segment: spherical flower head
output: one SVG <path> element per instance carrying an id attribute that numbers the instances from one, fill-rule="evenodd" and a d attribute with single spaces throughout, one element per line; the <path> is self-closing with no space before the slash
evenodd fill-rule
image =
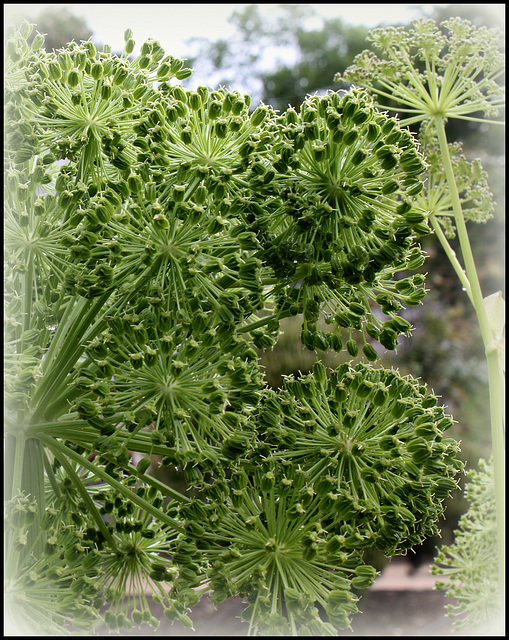
<path id="1" fill-rule="evenodd" d="M 421 542 L 425 537 L 437 533 L 437 522 L 444 510 L 443 501 L 456 486 L 454 478 L 462 464 L 456 458 L 458 446 L 454 440 L 445 438 L 443 434 L 454 422 L 416 379 L 401 376 L 394 370 L 377 369 L 370 365 L 354 365 L 344 364 L 323 380 L 323 365 L 315 365 L 316 371 L 300 378 L 288 377 L 282 391 L 270 393 L 261 406 L 257 429 L 260 438 L 272 445 L 274 458 L 298 463 L 310 487 L 323 498 L 323 528 L 344 537 L 346 547 L 357 548 L 372 544 L 389 556 L 403 552 Z"/>
<path id="2" fill-rule="evenodd" d="M 147 47 L 149 64 L 141 69 L 139 62 L 141 56 L 131 62 L 125 57 L 112 56 L 110 47 L 98 53 L 92 42 L 85 42 L 79 45 L 73 42 L 59 51 L 49 52 L 42 50 L 33 53 L 20 42 L 13 40 L 13 47 L 18 53 L 16 73 L 12 74 L 13 91 L 23 91 L 23 104 L 20 108 L 20 117 L 33 126 L 35 134 L 33 154 L 47 149 L 60 159 L 75 159 L 78 163 L 78 179 L 98 184 L 109 176 L 127 171 L 136 156 L 130 140 L 133 124 L 146 109 L 147 101 L 153 93 L 152 83 L 163 78 L 183 76 L 181 68 L 184 62 L 164 57 L 164 52 L 158 43 L 152 40 Z M 24 86 L 15 83 L 22 69 L 24 74 Z M 34 65 L 34 55 L 38 61 Z"/>
<path id="3" fill-rule="evenodd" d="M 412 135 L 400 127 L 397 120 L 377 111 L 365 91 L 354 90 L 343 94 L 329 93 L 322 97 L 312 96 L 303 103 L 300 114 L 282 115 L 278 120 L 281 138 L 276 147 L 280 157 L 273 165 L 280 175 L 276 179 L 281 202 L 271 215 L 268 225 L 271 235 L 264 238 L 265 251 L 263 256 L 280 281 L 276 288 L 281 316 L 304 313 L 302 342 L 311 349 L 341 348 L 341 330 L 348 329 L 344 342 L 352 338 L 352 329 L 360 330 L 368 323 L 374 325 L 381 344 L 390 349 L 395 348 L 397 335 L 410 331 L 410 325 L 393 318 L 404 304 L 419 304 L 425 291 L 410 284 L 404 296 L 396 287 L 395 276 L 398 272 L 412 270 L 422 265 L 423 254 L 414 242 L 418 236 L 429 233 L 425 215 L 414 208 L 414 197 L 423 187 L 419 177 L 425 166 Z M 321 314 L 330 320 L 331 332 L 325 337 L 318 332 L 316 322 Z M 372 313 L 372 303 L 380 304 L 382 312 L 390 316 L 385 325 Z M 330 338 L 334 335 L 336 341 L 333 346 Z"/>
<path id="4" fill-rule="evenodd" d="M 191 200 L 201 205 L 212 200 L 223 203 L 222 207 L 226 212 L 231 206 L 236 194 L 244 193 L 247 179 L 255 178 L 262 183 L 268 167 L 268 163 L 256 164 L 263 159 L 270 139 L 265 130 L 273 112 L 263 104 L 249 114 L 249 97 L 237 91 L 216 90 L 211 92 L 205 87 L 189 90 L 163 83 L 154 96 L 151 107 L 133 128 L 137 136 L 134 145 L 138 147 L 137 161 L 148 167 L 159 166 L 164 176 L 164 188 L 159 200 L 163 203 L 176 198 L 181 202 Z"/>
<path id="5" fill-rule="evenodd" d="M 164 322 L 150 321 L 148 316 L 138 317 L 135 322 L 129 314 L 116 330 L 125 329 L 123 342 L 111 340 L 108 335 L 90 344 L 88 352 L 95 363 L 92 372 L 111 392 L 98 399 L 95 411 L 88 415 L 82 406 L 76 408 L 98 431 L 103 451 L 111 448 L 108 442 L 117 439 L 116 430 L 137 432 L 141 429 L 151 429 L 151 441 L 156 445 L 165 445 L 178 454 L 188 452 L 197 454 L 216 446 L 221 446 L 247 422 L 250 409 L 256 405 L 263 386 L 263 377 L 254 358 L 256 354 L 245 340 L 231 334 L 231 327 L 226 334 L 209 322 L 215 317 L 210 313 L 210 321 L 206 316 L 196 323 L 196 332 L 188 323 L 164 326 Z M 115 363 L 114 381 L 103 362 L 105 352 Z M 131 415 L 129 423 L 123 422 L 119 416 Z"/>
<path id="6" fill-rule="evenodd" d="M 241 618 L 250 624 L 250 632 L 265 634 L 283 633 L 294 635 L 313 632 L 323 635 L 335 635 L 337 627 L 348 628 L 352 614 L 356 614 L 358 597 L 352 591 L 352 586 L 362 588 L 371 585 L 376 573 L 372 567 L 362 564 L 360 553 L 345 548 L 341 543 L 334 548 L 327 542 L 327 532 L 321 526 L 320 500 L 306 483 L 306 474 L 288 457 L 283 464 L 269 459 L 262 463 L 234 466 L 229 484 L 229 499 L 225 509 L 223 504 L 214 529 L 205 535 L 210 566 L 209 576 L 213 602 L 219 602 L 233 595 L 239 595 L 249 603 Z M 327 612 L 329 623 L 322 621 L 319 612 L 320 608 Z"/>

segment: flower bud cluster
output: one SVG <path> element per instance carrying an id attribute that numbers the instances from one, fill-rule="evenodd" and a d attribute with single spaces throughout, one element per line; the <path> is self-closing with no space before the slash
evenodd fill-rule
<path id="1" fill-rule="evenodd" d="M 125 426 L 131 433 L 152 425 L 151 438 L 154 444 L 165 445 L 178 453 L 185 452 L 193 459 L 192 453 L 204 452 L 214 445 L 227 445 L 229 436 L 236 432 L 246 423 L 251 407 L 256 406 L 264 385 L 263 378 L 255 359 L 256 354 L 242 338 L 222 332 L 204 318 L 198 327 L 185 323 L 163 329 L 160 322 L 147 322 L 145 317 L 126 317 L 119 330 L 124 333 L 123 343 L 116 339 L 114 331 L 106 331 L 89 345 L 87 352 L 93 366 L 78 369 L 75 385 L 83 389 L 82 397 L 72 408 L 97 431 L 101 449 L 113 452 L 119 446 L 116 429 L 120 415 L 131 416 Z M 209 465 L 215 465 L 213 459 L 194 466 L 193 484 L 199 480 Z M 126 455 L 126 447 L 120 447 L 118 462 Z M 114 364 L 115 377 L 113 381 L 107 362 Z M 184 464 L 185 457 L 175 461 L 177 465 Z"/>
<path id="2" fill-rule="evenodd" d="M 498 567 L 499 559 L 496 542 L 496 518 L 493 462 L 480 459 L 479 469 L 468 472 L 469 477 L 464 494 L 469 503 L 469 509 L 460 519 L 453 544 L 442 546 L 431 568 L 432 574 L 438 576 L 440 581 L 436 583 L 436 588 L 445 590 L 447 597 L 454 598 L 455 604 L 447 604 L 447 615 L 453 619 L 454 629 L 459 632 L 467 626 L 474 627 L 489 625 L 498 619 L 503 609 Z"/>
<path id="3" fill-rule="evenodd" d="M 63 619 L 76 631 L 91 632 L 94 624 L 98 620 L 100 604 L 99 593 L 103 585 L 99 565 L 99 557 L 84 538 L 83 534 L 73 526 L 60 526 L 56 510 L 47 505 L 40 524 L 46 534 L 45 553 L 38 558 L 26 547 L 32 534 L 40 534 L 41 529 L 34 516 L 40 506 L 23 494 L 19 494 L 5 504 L 6 535 L 12 541 L 12 554 L 9 559 L 11 563 L 17 559 L 17 571 L 10 574 L 5 584 L 6 624 L 17 629 L 20 621 L 25 621 L 26 628 L 37 634 L 43 628 L 49 633 L 60 634 Z M 25 614 L 28 606 L 30 615 Z"/>
<path id="4" fill-rule="evenodd" d="M 351 587 L 363 588 L 372 584 L 376 572 L 371 566 L 363 564 L 358 550 L 348 550 L 344 547 L 338 552 L 327 543 L 328 534 L 321 526 L 320 498 L 308 487 L 306 475 L 297 464 L 287 461 L 282 464 L 267 460 L 247 475 L 240 467 L 234 470 L 228 485 L 233 509 L 217 503 L 218 518 L 213 531 L 204 534 L 210 566 L 209 576 L 213 602 L 218 603 L 233 595 L 239 595 L 249 604 L 242 614 L 242 619 L 249 622 L 252 632 L 265 634 L 280 628 L 293 635 L 315 633 L 322 635 L 335 635 L 337 627 L 348 628 L 352 614 L 357 613 L 357 598 Z M 330 622 L 323 622 L 319 609 L 326 611 Z"/>
<path id="5" fill-rule="evenodd" d="M 415 197 L 423 187 L 419 177 L 426 167 L 409 132 L 400 128 L 398 121 L 376 111 L 371 100 L 363 92 L 352 90 L 344 95 L 329 93 L 322 97 L 311 96 L 303 104 L 299 114 L 291 110 L 275 119 L 279 136 L 275 149 L 278 156 L 274 164 L 280 199 L 270 218 L 270 235 L 266 236 L 264 257 L 280 279 L 278 308 L 281 316 L 303 312 L 302 341 L 309 349 L 342 349 L 342 329 L 349 330 L 344 341 L 351 339 L 351 329 L 362 329 L 368 323 L 376 327 L 376 337 L 386 349 L 395 349 L 398 335 L 409 331 L 408 323 L 395 317 L 403 305 L 419 304 L 425 290 L 409 285 L 403 294 L 394 287 L 395 274 L 419 268 L 424 258 L 414 239 L 430 232 L 423 215 L 414 208 Z M 329 333 L 319 331 L 316 324 L 320 313 L 330 319 L 331 329 Z M 390 316 L 386 324 L 379 322 L 372 309 L 373 302 L 380 305 L 382 312 Z"/>
<path id="6" fill-rule="evenodd" d="M 354 549 L 374 545 L 387 555 L 400 553 L 422 542 L 426 537 L 437 533 L 436 523 L 444 509 L 443 501 L 457 486 L 454 478 L 462 464 L 456 459 L 458 444 L 442 434 L 453 425 L 453 420 L 417 380 L 399 375 L 395 370 L 375 369 L 370 365 L 343 365 L 324 379 L 324 366 L 317 362 L 313 372 L 298 379 L 288 377 L 281 392 L 270 391 L 261 405 L 256 423 L 256 430 L 260 441 L 269 443 L 276 461 L 298 463 L 311 492 L 321 497 L 322 525 L 329 533 L 335 529 L 342 538 L 344 547 Z M 263 444 L 256 455 L 268 456 Z"/>
<path id="7" fill-rule="evenodd" d="M 336 80 L 344 80 L 380 93 L 381 101 L 385 102 L 387 94 L 391 95 L 393 109 L 395 103 L 403 107 L 408 122 L 432 121 L 435 115 L 464 118 L 477 117 L 480 111 L 486 118 L 498 116 L 503 104 L 503 89 L 498 82 L 504 67 L 504 57 L 500 47 L 501 32 L 497 29 L 476 26 L 467 20 L 452 17 L 438 25 L 432 20 L 414 20 L 408 28 L 398 27 L 376 28 L 368 36 L 377 52 L 365 51 L 358 55 L 343 75 L 337 74 Z M 450 81 L 450 69 L 455 69 L 454 79 Z"/>
<path id="8" fill-rule="evenodd" d="M 463 214 L 465 219 L 477 223 L 485 223 L 493 217 L 494 208 L 493 197 L 487 179 L 487 174 L 478 158 L 470 161 L 465 157 L 461 143 L 451 143 L 449 147 L 452 164 Z M 417 196 L 416 200 L 421 210 L 426 210 L 432 213 L 443 228 L 447 238 L 454 238 L 456 234 L 453 208 L 442 164 L 440 160 L 440 152 L 433 137 L 430 141 L 423 138 L 428 166 L 426 173 L 428 188 Z"/>
<path id="9" fill-rule="evenodd" d="M 333 635 L 357 612 L 355 590 L 370 586 L 376 571 L 362 562 L 362 549 L 374 545 L 388 555 L 403 552 L 433 533 L 458 469 L 455 443 L 442 434 L 453 422 L 418 382 L 394 372 L 347 364 L 331 374 L 318 362 L 310 375 L 287 379 L 280 392 L 267 389 L 256 350 L 271 348 L 278 340 L 280 319 L 303 314 L 302 343 L 310 349 L 359 351 L 353 331 L 361 331 L 367 360 L 378 358 L 370 339 L 391 350 L 412 326 L 398 314 L 405 305 L 418 305 L 424 293 L 423 255 L 415 240 L 429 231 L 418 202 L 424 165 L 412 137 L 397 120 L 377 111 L 368 96 L 357 90 L 307 97 L 299 113 L 292 109 L 279 115 L 263 104 L 251 110 L 250 97 L 237 91 L 188 89 L 171 81 L 189 76 L 182 60 L 166 55 L 155 40 L 145 42 L 137 59 L 128 60 L 135 43 L 130 29 L 125 32 L 125 56 L 118 57 L 85 41 L 51 53 L 26 42 L 28 27 L 8 37 L 6 75 L 7 115 L 6 228 L 9 433 L 24 430 L 45 456 L 47 510 L 39 517 L 40 504 L 17 498 L 9 508 L 16 530 L 10 540 L 20 559 L 34 564 L 12 578 L 31 582 L 21 593 L 44 587 L 42 625 L 53 633 L 65 609 L 81 620 L 81 612 L 104 607 L 106 626 L 116 630 L 146 623 L 158 626 L 140 584 L 147 584 L 169 620 L 192 626 L 186 611 L 211 587 L 215 603 L 234 594 L 245 598 L 251 631 Z M 186 497 L 150 474 L 154 455 L 162 468 L 184 479 L 190 493 Z M 55 583 L 63 590 L 55 613 L 47 601 Z M 41 522 L 41 533 L 26 535 L 31 521 Z M 22 553 L 35 538 L 34 554 Z M 330 331 L 318 330 L 321 315 Z"/>
<path id="10" fill-rule="evenodd" d="M 18 108 L 18 120 L 27 118 L 27 124 L 9 131 L 15 162 L 23 163 L 42 150 L 46 150 L 56 158 L 77 160 L 80 180 L 104 178 L 113 170 L 122 173 L 128 171 L 132 161 L 133 149 L 124 136 L 153 92 L 151 85 L 154 80 L 183 79 L 188 76 L 190 70 L 183 68 L 184 61 L 166 55 L 157 41 L 150 40 L 142 45 L 142 54 L 134 61 L 114 56 L 106 49 L 98 53 L 92 42 L 72 43 L 58 53 L 46 53 L 43 49 L 32 54 L 23 73 L 17 67 L 19 55 L 12 53 L 13 65 L 8 68 L 8 76 L 12 83 L 12 92 L 15 104 L 23 99 L 23 105 Z M 12 48 L 26 48 L 22 37 Z M 126 46 L 130 47 L 132 38 L 127 39 Z M 21 147 L 13 146 L 19 140 Z M 24 83 L 20 85 L 22 74 Z"/>

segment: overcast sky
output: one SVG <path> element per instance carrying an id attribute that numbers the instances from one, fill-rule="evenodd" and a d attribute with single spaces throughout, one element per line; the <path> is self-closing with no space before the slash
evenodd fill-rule
<path id="1" fill-rule="evenodd" d="M 155 4 L 136 3 L 102 4 L 51 4 L 4 4 L 7 26 L 11 15 L 18 15 L 22 12 L 30 16 L 35 16 L 46 7 L 66 7 L 75 15 L 85 18 L 88 25 L 94 32 L 95 42 L 110 44 L 114 50 L 122 47 L 124 30 L 132 28 L 138 48 L 149 37 L 158 40 L 166 52 L 182 58 L 187 52 L 184 42 L 192 37 L 207 37 L 213 40 L 227 37 L 233 33 L 233 26 L 227 22 L 229 17 L 235 9 L 241 9 L 249 4 L 196 4 L 192 3 L 182 4 L 171 3 Z M 327 4 L 310 4 L 322 15 L 328 17 L 340 17 L 352 24 L 362 24 L 372 28 L 384 22 L 387 24 L 408 21 L 420 14 L 419 8 L 436 6 L 434 5 L 380 4 L 355 4 L 329 3 Z M 273 11 L 277 4 L 259 4 L 266 11 Z"/>
<path id="2" fill-rule="evenodd" d="M 234 10 L 248 6 L 248 4 L 196 4 L 192 3 L 180 4 L 174 3 L 152 4 L 139 3 L 99 4 L 10 4 L 4 4 L 5 23 L 7 27 L 12 14 L 17 17 L 21 14 L 35 16 L 47 7 L 66 7 L 74 14 L 85 19 L 94 36 L 96 42 L 110 44 L 114 50 L 122 47 L 124 31 L 130 27 L 133 31 L 137 46 L 133 53 L 138 53 L 138 47 L 148 38 L 153 38 L 159 41 L 165 51 L 179 57 L 185 56 L 189 51 L 185 44 L 186 40 L 195 37 L 207 37 L 213 40 L 227 37 L 233 33 L 233 26 L 228 23 L 228 19 Z M 442 5 L 388 4 L 384 3 L 372 4 L 357 4 L 329 3 L 327 4 L 310 4 L 321 15 L 327 17 L 340 17 L 352 24 L 362 24 L 370 28 L 383 24 L 409 21 L 421 14 L 422 9 Z M 506 4 L 485 5 L 478 5 L 485 10 L 499 10 L 503 25 L 503 12 Z M 260 3 L 264 11 L 275 11 L 276 4 Z"/>

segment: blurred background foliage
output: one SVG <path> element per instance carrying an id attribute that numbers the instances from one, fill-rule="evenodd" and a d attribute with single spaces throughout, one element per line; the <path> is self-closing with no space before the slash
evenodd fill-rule
<path id="1" fill-rule="evenodd" d="M 194 75 L 185 83 L 203 84 L 214 88 L 221 86 L 249 91 L 253 98 L 252 109 L 261 101 L 283 111 L 290 105 L 298 109 L 306 95 L 340 88 L 333 79 L 336 73 L 343 73 L 358 53 L 367 48 L 367 26 L 349 24 L 340 18 L 327 18 L 318 15 L 313 5 L 297 4 L 270 5 L 279 9 L 268 16 L 263 5 L 233 5 L 230 21 L 235 27 L 234 35 L 228 39 L 193 38 L 188 42 L 193 53 L 186 64 L 194 68 Z M 421 241 L 429 257 L 423 268 L 429 292 L 420 307 L 409 309 L 406 316 L 414 325 L 412 336 L 401 341 L 397 351 L 383 353 L 380 363 L 420 378 L 438 395 L 457 422 L 451 435 L 462 441 L 462 456 L 469 468 L 476 468 L 479 457 L 489 458 L 490 441 L 486 363 L 476 319 L 469 302 L 437 240 L 431 235 Z M 451 122 L 448 126 L 449 140 L 461 141 L 467 159 L 481 158 L 496 204 L 494 217 L 486 224 L 470 224 L 470 235 L 484 296 L 501 290 L 505 297 L 505 192 L 504 139 L 499 128 L 476 123 Z M 307 373 L 318 358 L 331 368 L 348 359 L 348 355 L 307 351 L 300 343 L 300 321 L 299 317 L 287 319 L 282 326 L 283 331 L 277 346 L 260 354 L 268 382 L 273 387 L 280 386 L 283 375 Z M 83 19 L 75 16 L 66 8 L 50 8 L 28 18 L 46 38 L 46 49 L 58 48 L 73 40 L 78 41 L 92 38 L 93 32 Z M 490 9 L 493 5 L 455 5 L 419 5 L 423 18 L 433 18 L 437 23 L 454 16 L 469 20 L 477 26 L 500 27 L 500 14 Z M 431 540 L 417 551 L 415 558 L 429 558 L 438 544 L 451 544 L 458 520 L 466 507 L 459 489 L 450 501 L 440 540 Z M 460 256 L 459 246 L 453 239 L 452 246 Z"/>

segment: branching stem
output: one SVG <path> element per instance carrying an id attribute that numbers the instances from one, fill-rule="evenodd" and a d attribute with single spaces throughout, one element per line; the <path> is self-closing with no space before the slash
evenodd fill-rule
<path id="1" fill-rule="evenodd" d="M 465 267 L 465 275 L 470 287 L 467 291 L 477 316 L 486 354 L 488 369 L 491 432 L 495 482 L 499 579 L 500 588 L 504 591 L 505 577 L 505 440 L 503 411 L 504 403 L 504 382 L 502 369 L 499 362 L 499 355 L 497 350 L 492 349 L 494 338 L 482 293 L 466 227 L 449 152 L 443 116 L 434 116 L 446 178 L 449 186 L 455 221 Z M 452 264 L 458 274 L 458 264 L 455 259 Z"/>

